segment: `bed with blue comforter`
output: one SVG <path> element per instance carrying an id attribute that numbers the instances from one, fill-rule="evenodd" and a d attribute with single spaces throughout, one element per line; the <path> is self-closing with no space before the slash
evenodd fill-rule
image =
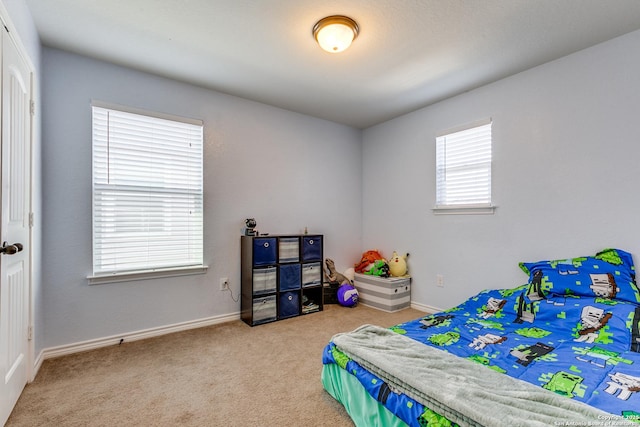
<path id="1" fill-rule="evenodd" d="M 356 425 L 464 426 L 637 425 L 640 421 L 640 295 L 635 280 L 635 269 L 631 254 L 618 249 L 606 249 L 593 256 L 519 264 L 529 277 L 527 284 L 515 288 L 483 291 L 456 307 L 389 328 L 365 325 L 351 332 L 335 335 L 324 350 L 322 380 L 325 389 L 345 406 Z"/>

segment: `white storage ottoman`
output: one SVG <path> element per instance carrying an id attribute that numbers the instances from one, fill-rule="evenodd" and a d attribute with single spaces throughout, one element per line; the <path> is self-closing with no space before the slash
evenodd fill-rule
<path id="1" fill-rule="evenodd" d="M 359 294 L 359 302 L 365 305 L 389 312 L 393 312 L 410 307 L 411 301 L 410 285 L 411 277 L 395 277 L 383 278 L 365 274 L 355 273 L 355 286 Z"/>

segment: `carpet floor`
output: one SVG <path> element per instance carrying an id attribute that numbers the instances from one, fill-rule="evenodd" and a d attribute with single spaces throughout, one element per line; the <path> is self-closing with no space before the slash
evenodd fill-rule
<path id="1" fill-rule="evenodd" d="M 239 320 L 221 324 L 103 348 L 44 361 L 35 381 L 27 385 L 7 423 L 7 427 L 30 426 L 284 426 L 354 426 L 343 407 L 323 390 L 320 380 L 322 350 L 334 334 L 352 330 L 363 324 L 374 324 L 387 327 L 423 316 L 423 312 L 411 309 L 388 313 L 360 305 L 354 308 L 326 304 L 324 311 L 254 327 L 250 327 Z"/>

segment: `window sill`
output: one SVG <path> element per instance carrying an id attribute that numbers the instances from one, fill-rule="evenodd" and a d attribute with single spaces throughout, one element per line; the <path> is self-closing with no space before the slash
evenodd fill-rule
<path id="1" fill-rule="evenodd" d="M 461 205 L 459 206 L 443 206 L 433 207 L 432 212 L 436 215 L 482 215 L 486 214 L 490 215 L 494 213 L 497 206 L 489 205 Z"/>
<path id="2" fill-rule="evenodd" d="M 163 269 L 145 270 L 141 271 L 117 273 L 98 275 L 88 276 L 87 278 L 90 285 L 98 284 L 122 282 L 161 278 L 181 276 L 203 274 L 207 272 L 208 266 L 202 265 L 197 266 L 181 267 Z"/>

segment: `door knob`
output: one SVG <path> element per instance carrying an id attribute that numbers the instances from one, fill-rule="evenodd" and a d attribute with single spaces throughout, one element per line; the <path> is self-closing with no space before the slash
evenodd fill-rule
<path id="1" fill-rule="evenodd" d="M 23 245 L 20 243 L 15 243 L 12 245 L 8 245 L 6 241 L 5 241 L 0 248 L 0 254 L 3 254 L 12 255 L 23 250 Z"/>

